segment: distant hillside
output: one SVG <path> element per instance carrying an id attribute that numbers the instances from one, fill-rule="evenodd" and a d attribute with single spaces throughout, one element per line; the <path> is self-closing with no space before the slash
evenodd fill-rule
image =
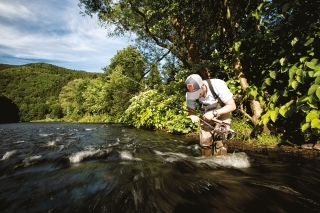
<path id="1" fill-rule="evenodd" d="M 19 66 L 20 65 L 14 65 L 4 64 L 0 64 L 0 71 L 8 68 L 11 68 Z"/>
<path id="2" fill-rule="evenodd" d="M 45 63 L 32 63 L 34 64 L 17 65 L 0 64 L 0 96 L 9 100 L 18 107 L 20 114 L 20 121 L 29 121 L 33 120 L 44 119 L 44 116 L 52 111 L 59 111 L 59 105 L 58 100 L 59 94 L 63 86 L 64 86 L 71 80 L 82 78 L 82 79 L 86 78 L 93 79 L 103 75 L 99 73 L 93 73 L 82 71 L 72 70 Z M 0 110 L 4 111 L 8 110 L 0 103 Z"/>

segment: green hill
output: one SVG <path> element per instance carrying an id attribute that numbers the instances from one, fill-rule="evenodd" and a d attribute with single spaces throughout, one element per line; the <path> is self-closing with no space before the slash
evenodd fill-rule
<path id="1" fill-rule="evenodd" d="M 61 112 L 61 108 L 59 104 L 59 94 L 63 86 L 64 86 L 71 80 L 82 78 L 82 79 L 87 78 L 92 79 L 97 78 L 103 74 L 99 73 L 91 73 L 83 71 L 72 70 L 45 63 L 32 63 L 34 64 L 17 65 L 0 64 L 0 109 L 3 114 L 10 114 L 9 112 L 12 107 L 8 107 L 7 100 L 11 100 L 14 105 L 16 105 L 19 110 L 19 121 L 28 121 L 45 119 L 47 114 L 54 113 L 54 117 L 62 116 Z M 3 122 L 0 116 L 0 123 Z"/>

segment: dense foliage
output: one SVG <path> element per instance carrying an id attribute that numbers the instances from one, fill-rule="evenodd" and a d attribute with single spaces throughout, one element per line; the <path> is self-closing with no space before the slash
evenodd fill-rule
<path id="1" fill-rule="evenodd" d="M 98 74 L 72 70 L 67 69 L 44 63 L 34 63 L 36 64 L 31 64 L 16 66 L 1 64 L 0 69 L 0 94 L 9 99 L 19 108 L 19 113 L 20 121 L 27 121 L 45 119 L 47 117 L 54 119 L 58 119 L 63 117 L 62 110 L 58 99 L 61 89 L 71 80 L 79 78 L 97 78 Z"/>
<path id="2" fill-rule="evenodd" d="M 80 5 L 84 8 L 83 12 L 90 15 L 97 13 L 102 24 L 115 27 L 112 35 L 124 35 L 129 32 L 137 35 L 137 44 L 150 48 L 151 53 L 155 47 L 161 50 L 167 50 L 178 59 L 182 67 L 199 73 L 205 79 L 210 76 L 222 78 L 230 83 L 236 91 L 237 104 L 241 113 L 257 129 L 266 130 L 265 126 L 274 133 L 282 135 L 284 140 L 310 141 L 314 142 L 320 137 L 319 92 L 319 79 L 320 20 L 318 12 L 320 8 L 320 1 L 290 0 L 265 1 L 261 0 L 248 1 L 244 0 L 236 1 L 180 1 L 176 0 L 150 1 L 123 0 L 115 1 L 92 0 L 80 0 Z M 178 69 L 175 74 L 182 71 Z"/>

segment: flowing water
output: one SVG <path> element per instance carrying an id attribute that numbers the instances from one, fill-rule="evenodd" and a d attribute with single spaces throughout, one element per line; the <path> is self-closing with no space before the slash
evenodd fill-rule
<path id="1" fill-rule="evenodd" d="M 258 212 L 320 212 L 320 170 L 318 161 L 285 155 L 273 156 L 241 152 L 230 152 L 226 157 L 199 158 L 200 151 L 196 140 L 156 131 L 148 131 L 117 124 L 81 124 L 59 123 L 20 123 L 16 124 L 0 124 L 0 212 L 128 212 L 150 213 L 161 212 L 189 212 L 201 213 L 212 212 L 241 212 L 245 213 Z"/>

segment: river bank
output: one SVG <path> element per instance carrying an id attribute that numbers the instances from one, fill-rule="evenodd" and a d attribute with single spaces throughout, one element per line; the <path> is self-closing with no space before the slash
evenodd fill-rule
<path id="1" fill-rule="evenodd" d="M 227 141 L 226 143 L 228 147 L 228 152 L 242 152 L 240 151 L 248 152 L 252 152 L 261 154 L 266 155 L 286 155 L 297 156 L 306 158 L 311 159 L 315 159 L 320 160 L 320 144 L 304 144 L 300 146 L 294 145 L 283 144 L 271 145 L 266 145 L 254 143 L 250 143 L 243 141 L 236 141 L 230 140 L 232 141 Z"/>
<path id="2" fill-rule="evenodd" d="M 256 142 L 253 140 L 248 141 L 244 140 L 237 140 L 233 139 L 225 142 L 228 147 L 228 153 L 237 152 L 247 152 L 261 154 L 268 156 L 277 155 L 286 155 L 297 156 L 306 158 L 311 159 L 315 159 L 320 160 L 320 144 L 304 144 L 300 146 L 293 144 L 286 143 L 280 144 L 263 144 Z M 191 133 L 184 136 L 194 139 L 197 142 L 199 137 L 198 133 Z"/>

